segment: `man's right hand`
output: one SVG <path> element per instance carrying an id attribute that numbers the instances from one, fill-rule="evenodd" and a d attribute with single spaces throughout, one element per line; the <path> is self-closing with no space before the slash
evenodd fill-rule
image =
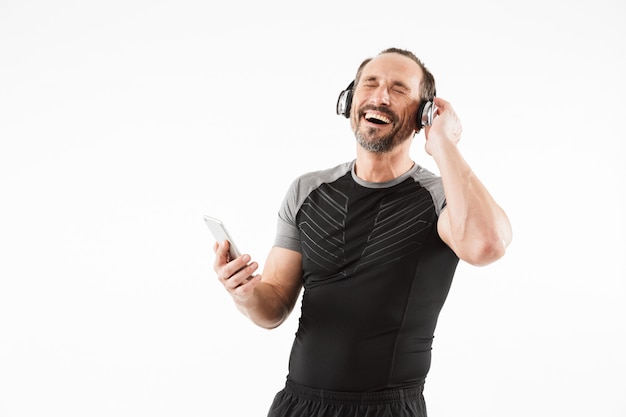
<path id="1" fill-rule="evenodd" d="M 215 243 L 214 248 L 215 255 L 214 269 L 220 282 L 233 298 L 238 305 L 244 307 L 249 307 L 248 303 L 252 300 L 253 293 L 255 288 L 261 280 L 261 275 L 252 275 L 258 268 L 258 262 L 251 262 L 251 258 L 248 254 L 244 254 L 230 261 L 228 251 L 230 243 L 227 241 Z"/>

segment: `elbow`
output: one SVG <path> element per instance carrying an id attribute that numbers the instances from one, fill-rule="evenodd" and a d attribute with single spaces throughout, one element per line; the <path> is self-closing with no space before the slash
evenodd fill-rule
<path id="1" fill-rule="evenodd" d="M 460 258 L 474 266 L 486 266 L 498 260 L 503 257 L 506 251 L 507 243 L 505 240 L 498 238 L 485 238 L 478 242 L 474 241 Z"/>
<path id="2" fill-rule="evenodd" d="M 267 330 L 271 330 L 276 328 L 280 326 L 284 321 L 284 319 L 278 319 L 280 320 L 268 321 L 258 321 L 254 322 L 256 325 L 262 328 Z"/>
<path id="3" fill-rule="evenodd" d="M 274 329 L 278 327 L 285 322 L 289 315 L 289 311 L 285 310 L 280 313 L 270 317 L 266 316 L 261 317 L 248 314 L 248 318 L 256 325 L 261 328 L 268 330 Z"/>
<path id="4" fill-rule="evenodd" d="M 486 266 L 498 260 L 504 256 L 507 248 L 511 241 L 512 235 L 510 224 L 506 218 L 498 223 L 483 223 L 469 230 L 466 228 L 458 228 L 456 235 L 453 234 L 449 239 L 453 244 L 455 251 L 460 259 L 474 266 Z M 457 235 L 458 239 L 453 238 Z"/>

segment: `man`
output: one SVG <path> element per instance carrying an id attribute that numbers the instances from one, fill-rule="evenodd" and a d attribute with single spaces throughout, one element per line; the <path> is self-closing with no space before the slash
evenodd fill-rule
<path id="1" fill-rule="evenodd" d="M 430 364 L 430 352 L 437 318 L 445 300 L 459 259 L 474 265 L 486 265 L 502 257 L 512 238 L 508 218 L 473 172 L 456 147 L 463 128 L 450 103 L 435 97 L 434 77 L 413 53 L 393 47 L 362 63 L 352 85 L 340 97 L 338 112 L 349 118 L 358 143 L 355 160 L 327 170 L 305 174 L 293 182 L 280 209 L 275 243 L 269 254 L 262 274 L 253 275 L 259 266 L 246 254 L 231 260 L 228 256 L 228 242 L 216 242 L 214 270 L 240 311 L 264 329 L 277 327 L 289 316 L 304 286 L 300 321 L 292 349 L 285 388 L 276 395 L 268 416 L 427 416 L 422 390 Z M 422 128 L 422 118 L 425 122 L 426 151 L 437 163 L 441 177 L 432 174 L 411 160 L 409 150 L 414 137 Z M 424 113 L 428 99 L 434 101 L 432 121 Z"/>

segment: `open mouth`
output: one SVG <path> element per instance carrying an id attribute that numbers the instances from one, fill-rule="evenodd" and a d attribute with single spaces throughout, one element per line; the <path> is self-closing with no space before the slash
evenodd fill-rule
<path id="1" fill-rule="evenodd" d="M 366 111 L 364 114 L 364 118 L 369 122 L 380 125 L 386 125 L 391 123 L 392 121 L 389 117 L 385 115 L 378 112 L 372 111 Z"/>

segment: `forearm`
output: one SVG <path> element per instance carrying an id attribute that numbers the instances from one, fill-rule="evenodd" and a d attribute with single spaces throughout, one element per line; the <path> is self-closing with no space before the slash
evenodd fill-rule
<path id="1" fill-rule="evenodd" d="M 234 298 L 237 309 L 254 323 L 262 328 L 271 329 L 277 327 L 284 322 L 290 313 L 292 308 L 280 295 L 272 285 L 261 282 L 254 288 L 253 296 L 244 301 Z"/>
<path id="2" fill-rule="evenodd" d="M 511 239 L 511 231 L 509 222 L 503 210 L 499 207 L 485 187 L 462 156 L 455 143 L 450 142 L 443 142 L 434 157 L 439 168 L 443 183 L 447 206 L 446 208 L 449 236 L 460 256 L 473 264 L 481 265 L 489 263 L 502 256 Z"/>

